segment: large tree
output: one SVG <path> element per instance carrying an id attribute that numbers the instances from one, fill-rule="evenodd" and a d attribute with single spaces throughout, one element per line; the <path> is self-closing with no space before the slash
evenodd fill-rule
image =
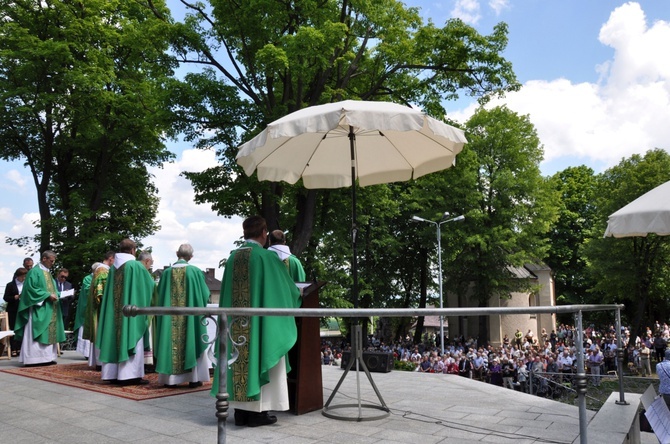
<path id="1" fill-rule="evenodd" d="M 606 303 L 624 303 L 626 306 L 624 314 L 633 327 L 632 335 L 640 334 L 644 327 L 653 325 L 653 321 L 666 319 L 670 314 L 668 307 L 668 297 L 670 277 L 670 237 L 650 234 L 646 237 L 616 238 L 603 238 L 607 222 L 608 216 L 648 191 L 670 179 L 670 156 L 665 150 L 657 149 L 647 152 L 644 156 L 634 155 L 602 173 L 598 178 L 597 184 L 596 201 L 597 211 L 594 224 L 583 250 L 594 285 L 592 289 L 596 300 Z"/>
<path id="2" fill-rule="evenodd" d="M 555 280 L 555 288 L 558 304 L 581 304 L 593 302 L 588 291 L 592 284 L 588 273 L 586 260 L 581 250 L 596 220 L 596 185 L 597 179 L 593 170 L 585 166 L 568 168 L 553 175 L 550 180 L 550 186 L 559 193 L 559 197 L 555 203 L 558 213 L 558 218 L 553 224 L 549 234 L 550 240 L 550 247 L 545 260 L 551 269 Z"/>
<path id="3" fill-rule="evenodd" d="M 84 270 L 123 236 L 142 237 L 154 232 L 157 196 L 146 166 L 160 164 L 171 156 L 164 146 L 164 138 L 170 134 L 170 115 L 165 112 L 165 87 L 173 65 L 166 55 L 168 26 L 136 2 L 99 0 L 77 1 L 73 0 L 45 1 L 16 0 L 0 5 L 0 157 L 7 160 L 22 159 L 30 170 L 37 191 L 40 233 L 35 239 L 41 251 L 50 248 L 58 251 L 60 261 L 76 270 Z M 28 240 L 18 238 L 17 243 L 24 245 Z"/>
<path id="4" fill-rule="evenodd" d="M 299 254 L 305 251 L 314 232 L 329 232 L 316 226 L 323 211 L 319 206 L 329 200 L 321 196 L 324 192 L 278 183 L 259 183 L 255 177 L 246 177 L 234 161 L 237 146 L 264 128 L 270 121 L 303 107 L 343 99 L 384 100 L 418 105 L 440 119 L 444 114 L 442 102 L 464 93 L 483 98 L 518 88 L 511 66 L 501 55 L 507 45 L 507 26 L 503 23 L 497 25 L 490 36 L 483 36 L 459 20 L 451 20 L 441 27 L 423 22 L 416 8 L 408 8 L 396 0 L 370 2 L 325 0 L 232 2 L 227 0 L 210 0 L 208 5 L 181 0 L 188 13 L 183 22 L 175 24 L 174 48 L 184 66 L 200 65 L 201 71 L 188 74 L 175 95 L 173 105 L 186 125 L 182 129 L 202 146 L 217 146 L 222 164 L 199 174 L 187 174 L 194 184 L 198 201 L 209 203 L 222 215 L 259 213 L 267 219 L 271 228 L 285 228 L 292 232 L 292 249 Z M 169 18 L 156 10 L 156 15 L 170 22 Z"/>
<path id="5" fill-rule="evenodd" d="M 461 190 L 452 198 L 461 199 L 461 205 L 466 211 L 466 223 L 454 228 L 464 230 L 465 236 L 456 260 L 448 265 L 447 273 L 450 290 L 457 293 L 462 307 L 466 298 L 471 298 L 481 307 L 486 307 L 492 297 L 508 298 L 513 291 L 529 290 L 527 280 L 515 278 L 510 267 L 520 267 L 527 263 L 536 263 L 544 257 L 548 247 L 547 234 L 556 214 L 554 205 L 556 194 L 541 175 L 539 166 L 543 153 L 538 136 L 528 116 L 521 116 L 503 106 L 488 110 L 480 108 L 466 124 L 469 142 L 458 158 L 457 166 L 445 172 Z M 488 340 L 488 318 L 479 316 L 479 338 L 483 341 Z"/>

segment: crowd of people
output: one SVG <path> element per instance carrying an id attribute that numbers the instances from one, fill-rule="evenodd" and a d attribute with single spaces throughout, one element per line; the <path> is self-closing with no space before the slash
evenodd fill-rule
<path id="1" fill-rule="evenodd" d="M 578 336 L 574 326 L 562 324 L 548 334 L 544 328 L 537 336 L 531 329 L 523 333 L 519 328 L 513 334 L 505 334 L 501 345 L 497 347 L 478 345 L 476 338 L 459 338 L 454 341 L 446 341 L 444 355 L 432 336 L 419 344 L 414 344 L 408 336 L 389 345 L 370 339 L 371 349 L 391 353 L 396 361 L 407 363 L 402 366 L 421 373 L 453 374 L 525 392 L 531 392 L 530 378 L 536 381 L 531 393 L 548 396 L 551 382 L 555 382 L 561 385 L 572 382 L 572 376 L 577 370 L 576 340 Z M 631 343 L 629 327 L 622 327 L 621 338 L 624 352 L 623 363 L 626 371 L 635 376 L 651 376 L 655 365 L 664 361 L 667 344 L 670 337 L 670 326 L 657 322 L 653 327 L 649 327 Z M 615 326 L 611 325 L 607 328 L 598 330 L 592 325 L 584 330 L 584 365 L 590 384 L 600 386 L 603 375 L 617 370 L 617 338 Z M 322 341 L 322 365 L 340 365 L 341 361 L 336 359 L 347 347 L 345 343 L 335 344 L 330 341 Z"/>

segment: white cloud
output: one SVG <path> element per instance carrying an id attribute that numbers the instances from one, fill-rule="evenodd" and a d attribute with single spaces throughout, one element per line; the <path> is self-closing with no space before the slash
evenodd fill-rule
<path id="1" fill-rule="evenodd" d="M 11 208 L 3 207 L 1 208 L 0 209 L 0 222 L 11 222 L 14 218 Z"/>
<path id="2" fill-rule="evenodd" d="M 615 51 L 614 59 L 607 65 L 608 83 L 608 88 L 622 88 L 641 83 L 645 84 L 657 82 L 664 82 L 667 88 L 670 77 L 670 58 L 665 56 L 670 42 L 670 23 L 665 21 L 657 21 L 648 29 L 645 15 L 638 3 L 628 3 L 612 11 L 608 21 L 600 30 L 599 41 L 605 45 L 612 47 Z"/>
<path id="3" fill-rule="evenodd" d="M 16 185 L 20 188 L 24 188 L 27 182 L 25 177 L 18 171 L 14 169 L 13 169 L 9 171 L 8 171 L 5 177 L 11 182 Z"/>
<path id="4" fill-rule="evenodd" d="M 496 15 L 500 15 L 501 11 L 509 7 L 509 1 L 507 0 L 489 0 L 489 7 L 491 7 L 494 11 Z"/>
<path id="5" fill-rule="evenodd" d="M 607 166 L 615 165 L 623 158 L 655 148 L 670 149 L 670 124 L 670 58 L 663 56 L 670 46 L 670 22 L 656 21 L 651 28 L 647 27 L 644 14 L 637 3 L 628 3 L 613 11 L 608 20 L 601 28 L 599 40 L 614 49 L 613 58 L 595 67 L 602 77 L 598 83 L 574 83 L 565 79 L 527 81 L 519 92 L 509 94 L 505 99 L 492 101 L 491 106 L 506 103 L 509 108 L 521 114 L 528 114 L 535 126 L 545 149 L 545 161 L 554 161 L 561 158 L 576 157 L 584 163 L 596 163 Z M 471 116 L 475 109 L 474 105 L 463 110 L 449 113 L 449 117 L 463 122 Z"/>
<path id="6" fill-rule="evenodd" d="M 22 261 L 24 257 L 29 256 L 21 249 L 15 246 L 3 243 L 5 239 L 10 233 L 0 231 L 0 240 L 3 244 L 0 250 L 0 292 L 4 293 L 5 285 L 11 281 L 16 269 L 22 266 Z M 33 255 L 34 258 L 37 255 Z"/>
<path id="7" fill-rule="evenodd" d="M 195 254 L 191 263 L 203 269 L 217 267 L 216 275 L 220 278 L 222 271 L 217 268 L 219 261 L 227 257 L 235 247 L 234 242 L 242 235 L 241 220 L 238 216 L 230 219 L 219 216 L 207 205 L 199 205 L 194 202 L 195 194 L 189 180 L 179 175 L 184 171 L 200 172 L 217 164 L 215 152 L 209 150 L 185 149 L 174 163 L 166 164 L 164 168 L 152 168 L 151 173 L 155 176 L 154 182 L 158 188 L 161 200 L 158 211 L 157 220 L 161 228 L 156 234 L 143 240 L 144 246 L 152 248 L 156 269 L 173 263 L 176 259 L 175 253 L 180 244 L 188 242 L 192 244 Z"/>
<path id="8" fill-rule="evenodd" d="M 11 227 L 8 234 L 10 237 L 31 236 L 35 235 L 39 230 L 35 227 L 35 222 L 40 219 L 39 213 L 35 212 L 33 213 L 25 213 L 18 219 L 13 220 Z"/>
<path id="9" fill-rule="evenodd" d="M 458 18 L 465 22 L 473 25 L 477 23 L 481 18 L 480 9 L 480 5 L 478 0 L 456 0 L 454 7 L 451 12 L 452 17 Z"/>
<path id="10" fill-rule="evenodd" d="M 212 268 L 216 269 L 215 275 L 220 279 L 223 271 L 218 268 L 219 261 L 228 257 L 230 253 L 235 247 L 234 242 L 240 238 L 242 231 L 242 219 L 237 217 L 226 219 L 212 214 L 212 220 L 194 222 L 183 227 L 179 230 L 174 230 L 168 233 L 163 230 L 145 239 L 144 244 L 152 247 L 152 255 L 154 259 L 154 268 L 159 269 L 169 265 L 176 261 L 176 251 L 181 243 L 190 243 L 194 249 L 194 258 L 189 262 L 202 269 Z"/>
<path id="11" fill-rule="evenodd" d="M 0 223 L 2 226 L 2 231 L 0 231 L 0 242 L 2 245 L 0 248 L 0 292 L 4 292 L 4 288 L 6 283 L 10 282 L 16 269 L 22 266 L 23 258 L 29 256 L 37 257 L 37 254 L 28 254 L 23 249 L 16 246 L 4 243 L 7 237 L 16 238 L 24 236 L 33 236 L 38 232 L 32 222 L 38 218 L 38 213 L 25 213 L 18 219 L 13 216 L 11 209 L 5 208 L 0 208 Z"/>
<path id="12" fill-rule="evenodd" d="M 27 169 L 20 170 L 15 168 L 20 167 L 20 161 L 13 161 L 11 162 L 3 163 L 3 167 L 0 176 L 0 190 L 5 193 L 12 193 L 6 195 L 3 204 L 7 205 L 7 201 L 20 196 L 21 199 L 32 199 L 37 195 L 30 175 L 26 173 Z"/>

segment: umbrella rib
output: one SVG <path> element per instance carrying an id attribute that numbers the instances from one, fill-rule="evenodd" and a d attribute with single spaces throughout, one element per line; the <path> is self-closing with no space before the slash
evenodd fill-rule
<path id="1" fill-rule="evenodd" d="M 311 161 L 313 158 L 320 145 L 320 143 L 315 145 L 309 157 L 305 163 L 305 165 L 301 171 L 300 174 L 300 178 L 303 178 L 304 175 L 306 170 L 310 165 Z M 325 132 L 322 137 L 321 140 L 322 141 L 326 139 L 328 135 L 328 132 Z M 303 184 L 304 186 L 304 181 Z"/>
<path id="2" fill-rule="evenodd" d="M 419 135 L 423 137 L 428 139 L 433 142 L 442 149 L 447 150 L 451 153 L 453 154 L 453 150 L 446 146 L 440 143 L 439 143 L 432 138 L 431 138 L 427 135 L 417 131 L 417 135 Z M 388 139 L 391 144 L 395 147 L 398 152 L 403 158 L 411 168 L 412 172 L 412 179 L 417 179 L 414 177 L 415 173 L 415 168 L 407 159 L 402 153 L 390 139 Z"/>

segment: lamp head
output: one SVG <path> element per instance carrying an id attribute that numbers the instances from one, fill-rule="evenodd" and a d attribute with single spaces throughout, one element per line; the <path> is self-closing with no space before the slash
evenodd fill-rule
<path id="1" fill-rule="evenodd" d="M 465 219 L 465 217 L 464 215 L 460 215 L 455 217 L 447 219 L 444 219 L 439 222 L 441 224 L 445 223 L 456 222 L 461 221 Z"/>
<path id="2" fill-rule="evenodd" d="M 427 220 L 415 215 L 410 219 L 413 222 L 426 222 Z"/>

